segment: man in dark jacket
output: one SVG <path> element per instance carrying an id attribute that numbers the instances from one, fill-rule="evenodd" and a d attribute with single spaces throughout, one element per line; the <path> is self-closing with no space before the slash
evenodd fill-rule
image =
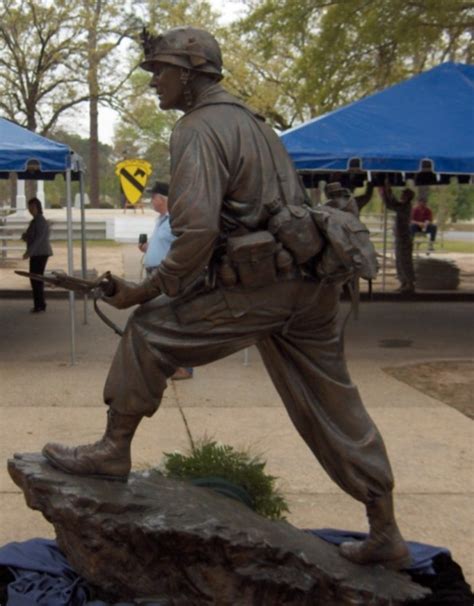
<path id="1" fill-rule="evenodd" d="M 176 237 L 165 259 L 143 283 L 137 285 L 115 278 L 115 295 L 105 300 L 119 309 L 141 304 L 132 314 L 113 361 L 104 390 L 104 399 L 109 408 L 107 429 L 100 442 L 74 448 L 48 443 L 43 452 L 52 464 L 70 473 L 125 479 L 130 471 L 130 444 L 141 417 L 155 414 L 168 380 L 178 366 L 196 366 L 206 364 L 254 344 L 259 348 L 262 358 L 296 428 L 333 480 L 350 495 L 366 504 L 371 530 L 367 541 L 342 545 L 343 555 L 359 563 L 379 562 L 398 568 L 408 563 L 408 551 L 395 522 L 392 499 L 393 478 L 382 438 L 363 406 L 358 392 L 350 379 L 343 356 L 342 327 L 338 312 L 339 287 L 304 275 L 295 265 L 274 279 L 267 260 L 223 270 L 225 255 L 219 253 L 228 239 L 249 234 L 258 238 L 267 228 L 269 213 L 265 202 L 288 200 L 295 206 L 303 206 L 304 194 L 289 155 L 274 132 L 258 116 L 220 86 L 222 63 L 219 45 L 208 32 L 191 27 L 173 29 L 159 37 L 145 37 L 145 61 L 141 66 L 154 74 L 150 85 L 156 89 L 161 109 L 184 111 L 171 136 L 171 175 L 169 202 L 171 229 Z M 245 284 L 253 270 L 253 287 Z"/>
<path id="2" fill-rule="evenodd" d="M 48 258 L 53 254 L 49 238 L 49 225 L 43 214 L 41 201 L 38 198 L 34 197 L 28 201 L 28 209 L 33 218 L 28 227 L 27 231 L 22 235 L 22 239 L 26 242 L 27 248 L 23 255 L 23 259 L 29 259 L 29 271 L 32 273 L 43 275 L 47 264 Z M 46 311 L 46 304 L 44 294 L 44 282 L 32 279 L 30 279 L 32 290 L 34 306 L 31 310 L 32 314 Z"/>

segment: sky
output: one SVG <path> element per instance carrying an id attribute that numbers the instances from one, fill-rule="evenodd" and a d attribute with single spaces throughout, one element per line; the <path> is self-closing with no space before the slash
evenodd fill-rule
<path id="1" fill-rule="evenodd" d="M 103 143 L 108 144 L 112 144 L 115 126 L 119 117 L 115 111 L 106 107 L 101 107 L 99 110 L 99 140 Z M 246 6 L 239 0 L 209 0 L 212 6 L 222 14 L 221 21 L 224 24 L 229 23 L 243 15 Z M 76 124 L 76 128 L 81 136 L 88 137 L 88 116 L 87 112 L 82 111 L 73 117 Z"/>

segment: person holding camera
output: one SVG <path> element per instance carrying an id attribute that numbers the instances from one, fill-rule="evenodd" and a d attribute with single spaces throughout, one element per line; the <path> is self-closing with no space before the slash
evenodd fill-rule
<path id="1" fill-rule="evenodd" d="M 143 261 L 147 276 L 147 278 L 166 256 L 173 241 L 175 239 L 171 231 L 168 209 L 168 184 L 163 182 L 157 181 L 150 190 L 151 196 L 151 205 L 155 212 L 159 214 L 154 229 L 150 238 L 148 239 L 146 234 L 140 234 L 138 248 L 145 255 Z"/>
<path id="2" fill-rule="evenodd" d="M 159 215 L 152 233 L 148 240 L 147 234 L 140 234 L 138 247 L 140 251 L 144 253 L 144 265 L 147 277 L 149 277 L 167 255 L 170 247 L 175 237 L 172 233 L 170 225 L 168 207 L 168 183 L 157 181 L 150 190 L 151 196 L 151 204 L 153 208 Z M 183 380 L 192 378 L 193 374 L 193 369 L 179 367 L 171 377 L 174 380 Z"/>

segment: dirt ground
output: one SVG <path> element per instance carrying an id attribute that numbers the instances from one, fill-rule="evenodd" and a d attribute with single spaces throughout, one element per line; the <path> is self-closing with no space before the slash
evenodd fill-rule
<path id="1" fill-rule="evenodd" d="M 470 360 L 462 360 L 460 361 L 436 361 L 383 369 L 386 373 L 403 382 L 431 396 L 456 409 L 468 417 L 474 420 L 474 362 Z"/>

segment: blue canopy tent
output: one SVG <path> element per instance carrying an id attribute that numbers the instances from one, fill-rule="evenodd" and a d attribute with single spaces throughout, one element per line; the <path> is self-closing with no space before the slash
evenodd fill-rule
<path id="1" fill-rule="evenodd" d="M 401 183 L 410 177 L 418 184 L 448 183 L 451 175 L 457 175 L 461 182 L 469 182 L 474 172 L 474 66 L 448 62 L 380 92 L 376 93 L 284 132 L 281 137 L 298 170 L 304 174 L 316 173 L 318 180 L 331 180 L 331 173 L 348 171 L 339 179 L 358 186 L 366 176 L 380 183 L 386 173 L 391 173 L 392 181 Z"/>
<path id="2" fill-rule="evenodd" d="M 64 173 L 71 168 L 71 153 L 68 146 L 48 139 L 15 124 L 3 118 L 0 118 L 0 170 L 2 174 L 14 172 L 19 174 L 38 171 L 50 174 Z"/>
<path id="3" fill-rule="evenodd" d="M 73 179 L 80 181 L 81 199 L 82 262 L 82 273 L 86 272 L 85 249 L 83 178 L 82 162 L 80 158 L 72 152 L 68 146 L 48 139 L 19 126 L 3 118 L 0 118 L 0 178 L 8 178 L 11 173 L 16 174 L 20 180 L 53 180 L 57 174 L 63 174 L 66 180 L 68 261 L 68 273 L 73 275 L 73 243 L 72 222 L 71 183 Z M 75 364 L 75 335 L 74 292 L 69 292 L 71 337 L 71 363 Z"/>

